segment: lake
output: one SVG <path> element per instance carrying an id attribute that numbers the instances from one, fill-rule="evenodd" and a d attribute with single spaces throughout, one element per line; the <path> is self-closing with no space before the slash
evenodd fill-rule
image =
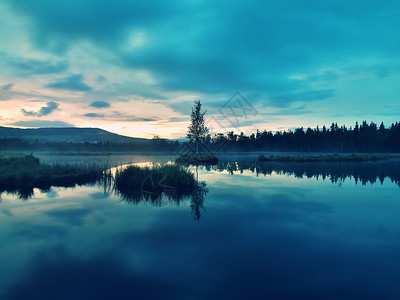
<path id="1" fill-rule="evenodd" d="M 292 299 L 394 299 L 400 296 L 400 211 L 399 162 L 369 163 L 326 163 L 322 164 L 290 163 L 257 164 L 242 157 L 229 157 L 216 167 L 191 167 L 200 182 L 205 182 L 202 194 L 177 201 L 167 197 L 154 201 L 128 201 L 101 184 L 64 188 L 55 187 L 45 191 L 35 190 L 33 197 L 23 200 L 12 194 L 1 193 L 0 213 L 0 299 L 7 299 Z M 170 158 L 159 156 L 152 157 L 138 156 L 72 157 L 42 156 L 44 161 L 105 161 L 112 166 L 129 163 L 167 162 Z"/>

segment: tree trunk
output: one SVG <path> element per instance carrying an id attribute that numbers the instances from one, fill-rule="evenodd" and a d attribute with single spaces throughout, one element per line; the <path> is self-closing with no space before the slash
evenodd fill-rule
<path id="1" fill-rule="evenodd" d="M 196 157 L 198 154 L 198 143 L 199 143 L 197 139 L 196 143 L 197 141 L 196 146 Z"/>

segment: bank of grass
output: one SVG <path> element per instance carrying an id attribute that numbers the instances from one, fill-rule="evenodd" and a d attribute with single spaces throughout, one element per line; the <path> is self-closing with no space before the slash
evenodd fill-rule
<path id="1" fill-rule="evenodd" d="M 170 197 L 179 198 L 192 194 L 196 182 L 193 174 L 185 168 L 181 166 L 173 164 L 174 165 L 169 165 L 146 167 L 130 166 L 122 170 L 117 170 L 115 177 L 115 189 L 120 195 L 127 199 L 141 199 L 142 197 L 159 198 L 163 193 Z"/>
<path id="2" fill-rule="evenodd" d="M 184 154 L 177 157 L 175 161 L 177 164 L 188 165 L 195 165 L 202 164 L 215 165 L 218 163 L 218 159 L 215 155 L 211 154 L 200 154 L 196 155 Z"/>
<path id="3" fill-rule="evenodd" d="M 260 155 L 258 160 L 262 162 L 274 161 L 279 162 L 353 162 L 374 161 L 391 159 L 396 158 L 400 158 L 400 154 L 377 153 L 379 154 L 371 153 L 361 154 L 329 154 L 307 155 Z"/>
<path id="4" fill-rule="evenodd" d="M 18 194 L 22 198 L 26 198 L 33 193 L 34 188 L 46 190 L 53 186 L 70 187 L 77 185 L 81 185 L 89 183 L 94 183 L 103 177 L 104 171 L 106 167 L 99 164 L 42 164 L 39 159 L 31 155 L 26 155 L 19 157 L 0 157 L 0 192 L 4 191 Z"/>

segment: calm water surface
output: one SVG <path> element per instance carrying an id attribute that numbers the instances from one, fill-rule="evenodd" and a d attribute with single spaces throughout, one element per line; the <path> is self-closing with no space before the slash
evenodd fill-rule
<path id="1" fill-rule="evenodd" d="M 394 299 L 400 297 L 400 186 L 381 174 L 376 183 L 357 184 L 352 176 L 331 181 L 329 176 L 313 174 L 301 177 L 298 172 L 283 171 L 280 166 L 259 172 L 251 168 L 216 168 L 198 170 L 199 181 L 205 181 L 209 191 L 204 200 L 204 209 L 198 208 L 201 216 L 197 221 L 191 198 L 177 203 L 172 201 L 129 203 L 112 193 L 105 193 L 102 186 L 84 186 L 73 188 L 53 188 L 48 191 L 35 190 L 34 197 L 23 202 L 14 195 L 2 193 L 0 207 L 0 299 L 164 299 L 289 299 Z M 127 163 L 128 157 L 114 158 L 109 161 Z M 142 157 L 133 161 L 146 162 L 150 158 Z M 165 158 L 155 157 L 150 160 L 165 162 Z M 369 174 L 372 179 L 380 174 Z"/>

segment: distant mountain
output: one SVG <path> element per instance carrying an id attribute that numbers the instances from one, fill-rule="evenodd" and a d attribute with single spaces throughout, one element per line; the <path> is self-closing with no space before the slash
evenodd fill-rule
<path id="1" fill-rule="evenodd" d="M 0 127 L 0 138 L 16 138 L 33 140 L 46 141 L 70 142 L 75 143 L 90 142 L 94 143 L 99 142 L 120 142 L 145 143 L 149 141 L 148 139 L 140 138 L 134 138 L 120 135 L 97 128 L 81 128 L 73 127 L 51 128 L 24 129 L 5 127 Z"/>

